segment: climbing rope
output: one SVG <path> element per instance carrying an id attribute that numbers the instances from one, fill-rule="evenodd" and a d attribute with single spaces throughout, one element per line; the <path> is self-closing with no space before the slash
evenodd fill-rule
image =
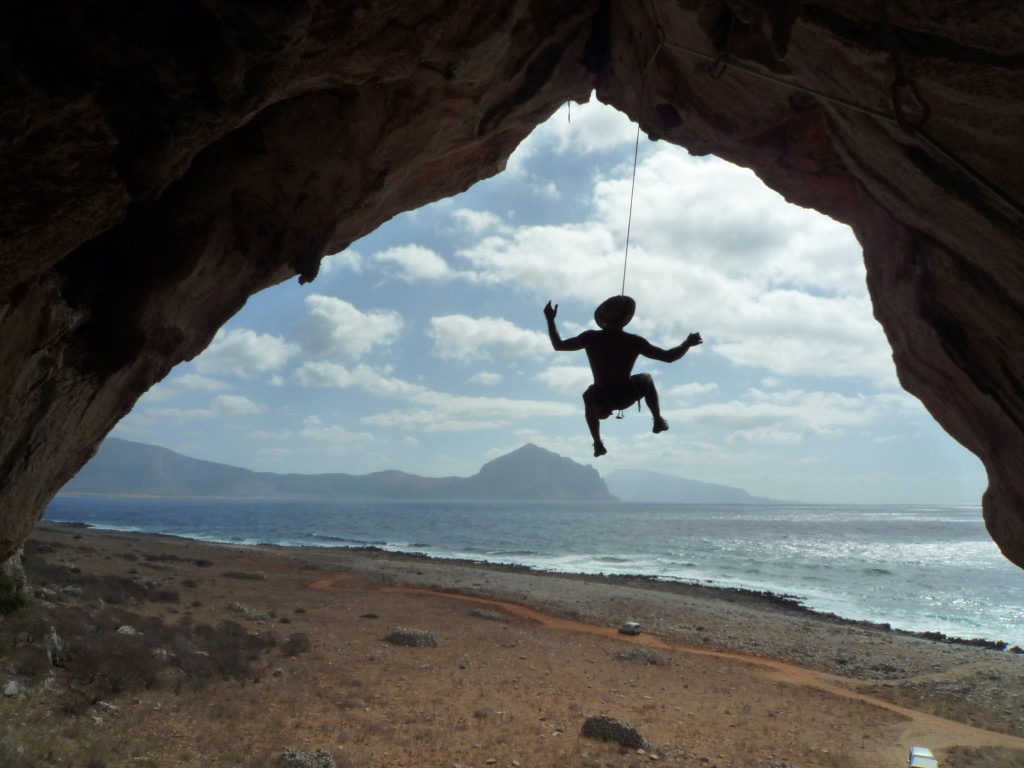
<path id="1" fill-rule="evenodd" d="M 620 295 L 625 295 L 625 285 L 628 262 L 628 254 L 631 230 L 631 222 L 635 189 L 636 173 L 638 158 L 638 152 L 640 136 L 640 124 L 638 118 L 634 153 L 629 206 L 627 224 L 622 281 Z M 639 115 L 642 115 L 646 91 L 646 75 L 660 52 L 664 43 L 664 32 L 659 22 L 656 27 L 656 33 L 660 41 L 643 71 L 641 81 L 641 89 Z"/>

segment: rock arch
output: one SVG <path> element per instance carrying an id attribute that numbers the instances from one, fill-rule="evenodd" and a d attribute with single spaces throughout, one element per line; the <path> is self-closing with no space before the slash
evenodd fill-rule
<path id="1" fill-rule="evenodd" d="M 982 504 L 989 531 L 1008 558 L 1024 567 L 1024 333 L 1024 105 L 1024 15 L 1014 0 L 979 5 L 971 0 L 859 3 L 852 0 L 511 0 L 409 0 L 387 3 L 241 3 L 230 0 L 148 0 L 86 4 L 69 1 L 40 5 L 14 2 L 0 35 L 0 200 L 0 559 L 16 549 L 59 489 L 141 394 L 179 362 L 196 356 L 251 293 L 292 277 L 313 279 L 321 256 L 341 249 L 397 213 L 458 192 L 499 171 L 516 145 L 565 101 L 596 96 L 632 115 L 649 135 L 749 167 L 786 198 L 850 224 L 863 246 L 873 306 L 892 346 L 900 379 L 950 434 L 985 461 L 990 483 Z M 916 134 L 891 122 L 895 53 L 909 82 L 896 89 L 911 124 L 921 116 L 915 93 L 931 112 Z M 721 55 L 740 68 L 708 73 Z"/>

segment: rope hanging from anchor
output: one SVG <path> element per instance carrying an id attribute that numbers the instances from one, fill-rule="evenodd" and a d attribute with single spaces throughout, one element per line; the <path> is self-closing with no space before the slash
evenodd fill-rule
<path id="1" fill-rule="evenodd" d="M 641 78 L 641 87 L 633 163 L 625 245 L 623 271 L 620 295 L 625 295 L 625 285 L 628 262 L 628 256 L 631 228 L 631 223 L 635 189 L 640 135 L 640 121 L 642 117 L 646 93 L 646 78 L 647 74 L 661 50 L 665 40 L 663 28 L 657 22 L 656 31 L 658 38 L 658 44 L 655 50 L 643 71 Z"/>

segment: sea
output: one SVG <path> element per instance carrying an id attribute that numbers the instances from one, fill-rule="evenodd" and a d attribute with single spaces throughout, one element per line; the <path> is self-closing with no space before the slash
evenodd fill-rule
<path id="1" fill-rule="evenodd" d="M 165 534 L 209 542 L 306 547 L 372 547 L 433 557 L 521 565 L 544 571 L 593 574 L 635 575 L 670 581 L 768 592 L 794 599 L 810 609 L 916 632 L 937 632 L 953 638 L 977 638 L 1024 647 L 1024 572 L 1005 559 L 988 536 L 978 506 L 685 505 L 595 502 L 342 501 L 332 500 L 97 497 L 57 496 L 48 507 L 44 520 L 80 523 L 102 529 Z"/>

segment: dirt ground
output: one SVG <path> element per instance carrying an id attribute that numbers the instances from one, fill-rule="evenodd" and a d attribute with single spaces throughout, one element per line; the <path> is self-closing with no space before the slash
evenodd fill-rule
<path id="1" fill-rule="evenodd" d="M 870 768 L 903 766 L 910 745 L 930 746 L 944 768 L 1016 768 L 1024 763 L 1024 656 L 945 643 L 815 614 L 771 597 L 629 579 L 568 576 L 367 551 L 240 547 L 51 525 L 41 526 L 26 547 L 26 568 L 34 595 L 28 607 L 0 618 L 0 766 L 273 766 L 287 749 L 327 752 L 338 766 L 488 766 L 617 768 L 657 763 L 684 768 Z M 583 737 L 582 724 L 593 714 L 628 722 L 647 743 L 639 748 Z M 640 621 L 645 631 L 632 638 L 615 630 L 625 620 Z"/>

